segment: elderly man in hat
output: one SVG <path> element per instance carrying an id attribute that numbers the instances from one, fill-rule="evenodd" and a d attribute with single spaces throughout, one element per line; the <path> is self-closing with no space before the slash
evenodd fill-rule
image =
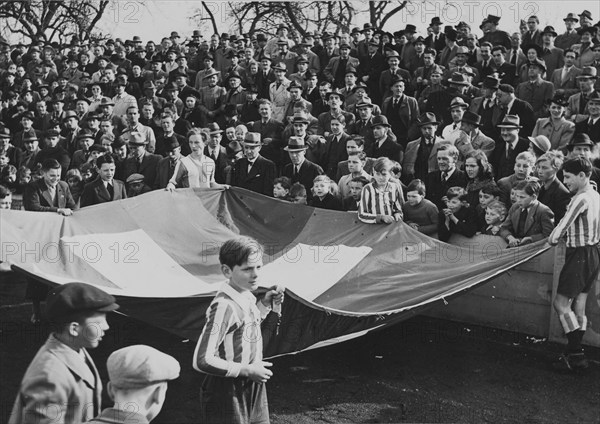
<path id="1" fill-rule="evenodd" d="M 153 185 L 156 180 L 157 165 L 162 156 L 151 153 L 147 150 L 148 145 L 148 141 L 142 133 L 135 131 L 124 133 L 124 138 L 128 139 L 129 152 L 130 152 L 128 157 L 124 163 L 124 172 L 123 176 L 125 179 L 134 173 L 138 173 L 144 175 L 146 183 Z"/>
<path id="2" fill-rule="evenodd" d="M 231 185 L 241 187 L 268 196 L 272 196 L 273 192 L 273 183 L 276 173 L 276 168 L 274 163 L 260 155 L 260 151 L 262 146 L 260 134 L 255 132 L 247 132 L 244 138 L 243 147 L 244 157 L 236 161 L 232 172 Z"/>
<path id="3" fill-rule="evenodd" d="M 107 360 L 107 368 L 109 379 L 108 388 L 109 396 L 114 402 L 114 406 L 103 410 L 100 415 L 87 423 L 93 424 L 112 423 L 135 424 L 146 424 L 152 421 L 160 412 L 166 397 L 168 382 L 179 377 L 180 371 L 180 365 L 175 358 L 149 346 L 143 345 L 133 345 L 118 350 L 112 353 Z M 136 405 L 135 411 L 131 411 L 127 406 Z"/>
<path id="4" fill-rule="evenodd" d="M 185 138 L 173 133 L 170 135 L 164 137 L 163 142 L 166 156 L 160 159 L 157 165 L 157 173 L 156 180 L 153 185 L 158 189 L 165 189 L 169 181 L 172 177 L 176 166 L 182 157 L 180 140 L 180 136 L 185 142 Z"/>
<path id="5" fill-rule="evenodd" d="M 548 103 L 552 98 L 554 94 L 554 86 L 551 82 L 543 80 L 542 76 L 546 70 L 546 64 L 541 60 L 536 58 L 535 62 L 528 64 L 528 73 L 529 81 L 520 83 L 515 90 L 516 97 L 530 104 L 534 111 L 534 118 L 537 120 L 548 115 L 546 107 Z"/>
<path id="6" fill-rule="evenodd" d="M 407 183 L 415 179 L 426 181 L 429 173 L 438 170 L 437 153 L 439 148 L 445 141 L 436 135 L 440 122 L 438 122 L 435 114 L 428 112 L 421 115 L 418 120 L 417 124 L 421 132 L 421 137 L 408 143 L 406 147 L 402 164 L 402 173 Z"/>
<path id="7" fill-rule="evenodd" d="M 588 113 L 587 119 L 579 121 L 575 125 L 575 133 L 586 133 L 595 144 L 600 144 L 600 92 L 595 91 L 589 96 L 587 105 Z M 599 164 L 598 159 L 593 164 Z"/>
<path id="8" fill-rule="evenodd" d="M 31 422 L 42 423 L 81 423 L 92 418 L 100 413 L 102 386 L 100 376 L 92 359 L 86 350 L 96 348 L 109 328 L 106 318 L 106 313 L 119 309 L 114 297 L 92 285 L 76 282 L 55 287 L 48 295 L 46 310 L 46 314 L 54 330 L 31 362 L 21 382 L 15 403 L 9 420 L 10 424 Z"/>
<path id="9" fill-rule="evenodd" d="M 514 173 L 514 168 L 518 154 L 529 149 L 529 139 L 520 136 L 519 132 L 522 128 L 520 119 L 518 115 L 506 115 L 503 120 L 498 126 L 501 130 L 501 139 L 497 141 L 494 151 L 490 158 L 490 163 L 493 167 L 496 180 L 509 176 Z"/>
<path id="10" fill-rule="evenodd" d="M 484 35 L 480 40 L 480 44 L 484 42 L 489 42 L 492 46 L 497 45 L 502 45 L 507 48 L 507 49 L 511 47 L 510 37 L 508 33 L 499 29 L 498 27 L 500 19 L 500 17 L 492 15 L 488 15 L 483 21 L 480 27 L 484 33 Z"/>
<path id="11" fill-rule="evenodd" d="M 106 153 L 96 159 L 96 165 L 99 177 L 85 185 L 80 200 L 80 205 L 82 208 L 88 206 L 127 198 L 126 188 L 123 182 L 114 178 L 116 167 L 115 160 L 110 153 Z"/>
<path id="12" fill-rule="evenodd" d="M 596 68 L 587 66 L 582 69 L 581 74 L 576 77 L 581 91 L 569 97 L 567 110 L 565 116 L 569 119 L 576 123 L 587 119 L 589 114 L 588 107 L 589 100 L 592 95 L 597 92 L 594 87 L 595 84 L 598 77 Z"/>
<path id="13" fill-rule="evenodd" d="M 305 187 L 307 194 L 307 199 L 310 200 L 313 196 L 312 192 L 313 182 L 316 177 L 324 173 L 322 168 L 318 165 L 305 158 L 306 152 L 308 147 L 303 139 L 298 137 L 290 137 L 287 145 L 284 149 L 289 155 L 291 163 L 289 163 L 283 168 L 282 175 L 286 177 L 290 178 L 292 184 L 299 182 Z"/>

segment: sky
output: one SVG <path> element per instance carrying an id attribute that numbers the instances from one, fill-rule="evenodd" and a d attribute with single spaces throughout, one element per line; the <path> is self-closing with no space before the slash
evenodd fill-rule
<path id="1" fill-rule="evenodd" d="M 558 1 L 554 0 L 532 1 L 499 0 L 493 1 L 452 0 L 442 1 L 429 1 L 413 0 L 408 7 L 387 23 L 384 29 L 392 32 L 404 28 L 407 23 L 411 23 L 424 30 L 434 16 L 439 16 L 445 24 L 455 25 L 460 21 L 465 21 L 471 24 L 473 32 L 480 36 L 479 25 L 482 19 L 489 14 L 501 16 L 500 28 L 509 32 L 518 31 L 519 19 L 525 19 L 534 14 L 538 16 L 542 27 L 546 25 L 553 25 L 559 34 L 564 29 L 563 18 L 570 12 L 580 13 L 585 9 L 591 11 L 594 23 L 600 19 L 600 1 Z M 198 28 L 190 18 L 200 6 L 200 1 L 161 0 L 157 1 L 144 1 L 120 0 L 111 5 L 100 23 L 100 28 L 105 32 L 124 39 L 138 35 L 145 41 L 150 40 L 159 41 L 164 36 L 169 36 L 171 31 L 178 31 L 182 37 L 190 36 L 193 30 Z M 228 17 L 227 2 L 214 1 L 207 2 L 215 15 L 220 32 L 231 32 L 232 20 Z M 357 17 L 356 27 L 368 21 L 368 12 Z M 366 8 L 366 1 L 355 1 L 357 9 Z M 211 26 L 207 24 L 202 28 L 206 35 L 212 33 Z"/>

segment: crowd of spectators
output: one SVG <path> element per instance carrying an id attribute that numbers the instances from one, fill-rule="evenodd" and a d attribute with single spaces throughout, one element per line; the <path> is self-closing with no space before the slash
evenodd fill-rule
<path id="1" fill-rule="evenodd" d="M 478 39 L 467 22 L 446 26 L 436 16 L 421 36 L 415 24 L 390 34 L 367 23 L 348 32 L 298 35 L 282 23 L 271 38 L 261 31 L 245 35 L 215 34 L 205 39 L 199 30 L 184 42 L 175 30 L 157 44 L 134 35 L 131 40 L 78 41 L 65 45 L 39 43 L 13 45 L 0 38 L 0 201 L 4 206 L 71 215 L 76 209 L 162 189 L 173 190 L 179 187 L 240 187 L 283 200 L 327 209 L 355 211 L 364 223 L 404 222 L 425 234 L 447 240 L 453 232 L 469 236 L 479 233 L 499 235 L 513 246 L 545 238 L 564 214 L 571 194 L 562 183 L 561 165 L 566 158 L 584 157 L 594 164 L 591 181 L 599 182 L 600 104 L 600 25 L 593 25 L 590 11 L 567 14 L 562 33 L 531 15 L 513 35 L 500 29 L 500 17 L 489 15 L 479 26 L 485 35 Z"/>

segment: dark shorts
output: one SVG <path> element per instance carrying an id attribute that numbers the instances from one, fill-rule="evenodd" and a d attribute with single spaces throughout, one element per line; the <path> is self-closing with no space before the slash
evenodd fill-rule
<path id="1" fill-rule="evenodd" d="M 200 422 L 204 424 L 269 424 L 269 415 L 267 397 L 265 384 L 256 383 L 247 378 L 227 378 L 208 375 L 205 379 L 200 392 L 201 410 L 201 417 Z"/>
<path id="2" fill-rule="evenodd" d="M 594 283 L 597 279 L 600 272 L 600 248 L 597 246 L 585 246 L 576 248 L 566 247 L 565 263 L 560 273 L 557 293 L 570 298 L 574 298 L 581 293 L 588 293 Z"/>

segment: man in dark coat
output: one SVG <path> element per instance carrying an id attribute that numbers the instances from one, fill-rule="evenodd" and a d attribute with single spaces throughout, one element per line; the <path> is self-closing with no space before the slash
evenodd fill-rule
<path id="1" fill-rule="evenodd" d="M 121 181 L 114 179 L 115 165 L 113 157 L 108 153 L 96 159 L 96 165 L 99 170 L 99 176 L 93 181 L 85 185 L 80 200 L 81 207 L 84 207 L 93 205 L 127 198 L 125 184 Z"/>
<path id="2" fill-rule="evenodd" d="M 318 165 L 309 161 L 304 157 L 307 149 L 304 139 L 295 136 L 289 138 L 288 145 L 283 149 L 289 153 L 291 162 L 286 165 L 283 170 L 282 175 L 286 177 L 290 178 L 292 184 L 299 182 L 305 187 L 307 194 L 307 199 L 310 200 L 313 196 L 312 189 L 314 180 L 318 175 L 322 175 L 324 173 L 322 168 Z"/>
<path id="3" fill-rule="evenodd" d="M 515 115 L 505 115 L 503 122 L 497 126 L 501 129 L 501 139 L 496 141 L 496 146 L 491 156 L 490 161 L 494 171 L 496 180 L 509 176 L 514 173 L 514 168 L 517 155 L 522 152 L 528 150 L 529 146 L 529 140 L 520 136 L 519 132 L 522 128 L 520 121 L 519 116 Z"/>
<path id="4" fill-rule="evenodd" d="M 273 181 L 275 178 L 276 168 L 273 162 L 261 156 L 259 152 L 262 146 L 260 134 L 253 132 L 248 132 L 245 136 L 243 146 L 245 156 L 240 159 L 235 163 L 231 182 L 233 186 L 241 187 L 255 192 L 269 196 L 273 196 Z"/>

